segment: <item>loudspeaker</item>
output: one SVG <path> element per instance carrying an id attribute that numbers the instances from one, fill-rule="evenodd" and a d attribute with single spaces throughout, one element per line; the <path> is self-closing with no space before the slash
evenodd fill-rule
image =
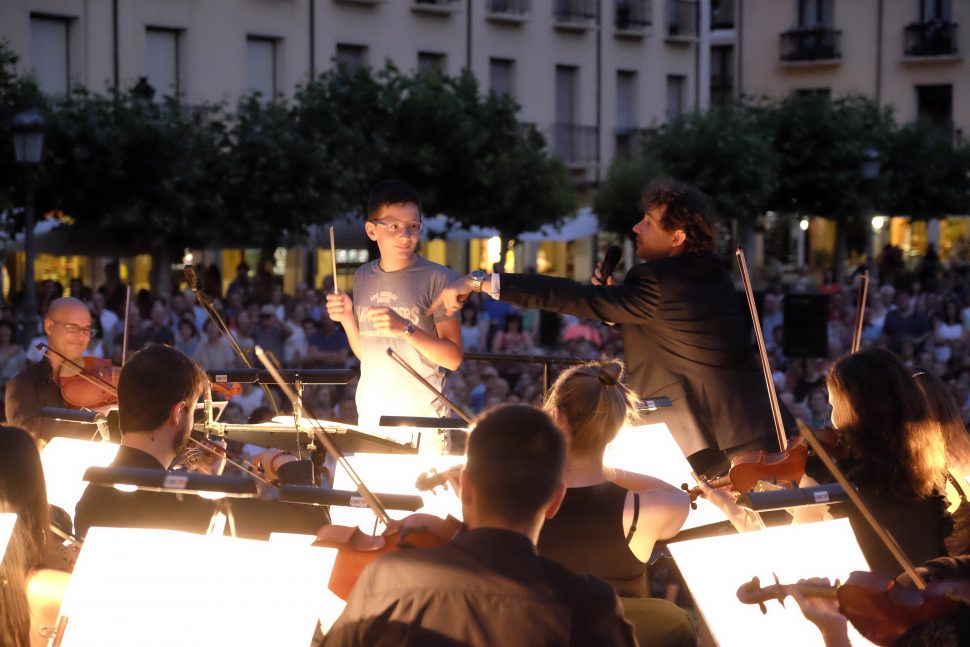
<path id="1" fill-rule="evenodd" d="M 828 356 L 828 328 L 829 296 L 813 294 L 787 294 L 784 298 L 784 322 L 783 326 L 784 336 L 783 346 L 784 354 L 789 357 L 805 357 L 812 358 Z"/>

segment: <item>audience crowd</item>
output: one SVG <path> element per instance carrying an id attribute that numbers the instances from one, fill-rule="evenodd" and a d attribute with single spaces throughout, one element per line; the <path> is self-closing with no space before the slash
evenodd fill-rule
<path id="1" fill-rule="evenodd" d="M 462 340 L 467 359 L 446 381 L 446 395 L 472 416 L 503 402 L 542 405 L 544 363 L 523 361 L 521 357 L 562 358 L 563 362 L 550 365 L 550 378 L 574 359 L 623 358 L 622 338 L 616 329 L 604 323 L 535 310 L 523 310 L 481 294 L 473 294 L 461 312 Z M 887 245 L 875 261 L 875 271 L 870 279 L 861 348 L 882 347 L 897 353 L 911 369 L 931 372 L 944 382 L 968 424 L 970 415 L 970 265 L 942 262 L 931 244 L 924 257 L 907 267 L 900 249 Z M 824 379 L 832 362 L 851 349 L 861 274 L 859 270 L 840 285 L 828 273 L 818 281 L 804 268 L 790 278 L 775 270 L 780 263 L 767 262 L 760 308 L 761 324 L 779 397 L 796 417 L 816 429 L 829 425 L 829 409 Z M 205 271 L 201 288 L 232 331 L 235 342 L 252 363 L 255 344 L 272 352 L 284 366 L 298 368 L 355 368 L 358 363 L 340 326 L 328 318 L 324 296 L 333 286 L 329 276 L 319 289 L 301 283 L 288 295 L 266 269 L 253 275 L 243 262 L 225 291 L 217 267 Z M 188 288 L 166 298 L 141 290 L 133 294 L 128 315 L 128 354 L 154 342 L 174 345 L 209 370 L 242 367 L 242 361 Z M 104 283 L 95 290 L 74 278 L 66 291 L 88 304 L 97 333 L 91 336 L 90 355 L 109 356 L 120 365 L 124 349 L 124 289 L 115 263 L 108 264 Z M 785 354 L 785 296 L 804 293 L 826 295 L 828 351 L 825 357 L 790 357 Z M 5 385 L 28 361 L 40 359 L 37 343 L 45 340 L 23 329 L 10 306 L 0 311 L 0 384 Z M 355 423 L 354 383 L 344 386 L 308 386 L 304 391 L 306 412 L 318 418 Z M 262 390 L 247 384 L 242 395 L 233 397 L 223 420 L 241 422 L 264 419 L 271 408 Z M 61 284 L 45 280 L 38 291 L 41 306 L 66 293 Z M 479 353 L 515 356 L 519 359 L 475 359 Z"/>

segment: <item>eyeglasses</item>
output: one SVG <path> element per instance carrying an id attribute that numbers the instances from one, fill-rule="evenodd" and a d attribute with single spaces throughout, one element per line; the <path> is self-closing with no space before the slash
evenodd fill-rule
<path id="1" fill-rule="evenodd" d="M 73 323 L 66 323 L 54 320 L 52 320 L 53 323 L 64 327 L 69 334 L 76 334 L 80 333 L 86 336 L 90 336 L 95 329 L 91 326 L 85 326 L 83 327 Z"/>
<path id="2" fill-rule="evenodd" d="M 415 236 L 420 234 L 424 227 L 424 223 L 419 222 L 401 223 L 396 221 L 370 220 L 370 222 L 386 227 L 390 234 L 395 235 L 405 233 L 409 236 Z"/>

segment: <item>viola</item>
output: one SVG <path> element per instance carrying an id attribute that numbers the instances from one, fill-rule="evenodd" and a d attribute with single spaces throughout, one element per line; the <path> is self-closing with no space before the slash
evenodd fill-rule
<path id="1" fill-rule="evenodd" d="M 890 645 L 911 628 L 927 621 L 948 616 L 961 603 L 970 603 L 970 581 L 942 579 L 928 583 L 926 589 L 920 590 L 900 585 L 891 578 L 867 572 L 855 571 L 844 584 L 827 585 L 807 583 L 785 585 L 778 583 L 762 587 L 757 576 L 737 590 L 737 598 L 744 604 L 758 604 L 763 613 L 767 612 L 764 602 L 775 598 L 781 603 L 794 590 L 805 596 L 823 597 L 837 600 L 840 611 L 866 639 L 878 645 Z"/>
<path id="2" fill-rule="evenodd" d="M 381 535 L 374 536 L 366 534 L 356 527 L 325 525 L 318 532 L 314 546 L 330 547 L 338 550 L 328 587 L 336 596 L 346 600 L 365 567 L 382 555 L 400 550 L 430 548 L 444 545 L 456 536 L 463 528 L 463 524 L 453 517 L 441 518 L 425 513 L 414 513 L 401 520 L 392 520 Z"/>
<path id="3" fill-rule="evenodd" d="M 756 451 L 739 454 L 733 458 L 727 475 L 707 481 L 707 485 L 714 489 L 729 486 L 734 492 L 745 493 L 750 491 L 761 481 L 797 484 L 804 474 L 809 449 L 803 438 L 799 437 L 790 443 L 785 451 L 779 452 Z M 681 486 L 690 496 L 692 507 L 696 509 L 696 498 L 703 494 L 700 487 L 689 488 L 686 483 Z"/>

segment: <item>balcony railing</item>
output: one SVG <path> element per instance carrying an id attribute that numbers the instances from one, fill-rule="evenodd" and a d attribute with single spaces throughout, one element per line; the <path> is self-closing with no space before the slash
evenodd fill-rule
<path id="1" fill-rule="evenodd" d="M 595 163 L 598 158 L 598 128 L 594 126 L 586 126 L 571 124 L 556 123 L 553 129 L 553 153 L 566 164 L 572 166 L 583 165 Z"/>
<path id="2" fill-rule="evenodd" d="M 699 8 L 696 0 L 667 0 L 667 36 L 678 38 L 692 38 L 698 35 L 698 16 Z"/>
<path id="3" fill-rule="evenodd" d="M 412 0 L 412 8 L 416 10 L 426 10 L 436 12 L 451 12 L 457 8 L 459 0 Z"/>
<path id="4" fill-rule="evenodd" d="M 799 62 L 837 60 L 841 59 L 840 42 L 841 32 L 827 27 L 812 27 L 795 29 L 781 34 L 781 60 L 787 62 Z"/>
<path id="5" fill-rule="evenodd" d="M 905 27 L 904 36 L 904 52 L 906 57 L 919 57 L 952 56 L 958 53 L 957 42 L 957 23 L 941 20 L 932 21 L 911 23 Z"/>
<path id="6" fill-rule="evenodd" d="M 711 23 L 710 27 L 712 30 L 731 29 L 735 28 L 735 4 L 734 0 L 712 0 L 711 5 Z"/>
<path id="7" fill-rule="evenodd" d="M 553 11 L 555 20 L 560 24 L 579 23 L 587 23 L 595 20 L 597 16 L 597 10 L 598 0 L 554 0 Z"/>
<path id="8" fill-rule="evenodd" d="M 615 155 L 617 158 L 632 159 L 636 159 L 642 157 L 644 141 L 643 130 L 636 128 L 618 128 L 615 132 Z"/>
<path id="9" fill-rule="evenodd" d="M 711 76 L 710 99 L 712 105 L 723 105 L 731 102 L 734 98 L 734 86 L 733 79 L 729 76 Z"/>
<path id="10" fill-rule="evenodd" d="M 531 11 L 531 0 L 487 0 L 486 5 L 486 12 L 493 14 L 517 16 L 523 16 L 528 15 Z"/>
<path id="11" fill-rule="evenodd" d="M 648 27 L 652 24 L 652 3 L 648 0 L 615 0 L 614 17 L 616 29 L 624 31 L 641 31 Z"/>

